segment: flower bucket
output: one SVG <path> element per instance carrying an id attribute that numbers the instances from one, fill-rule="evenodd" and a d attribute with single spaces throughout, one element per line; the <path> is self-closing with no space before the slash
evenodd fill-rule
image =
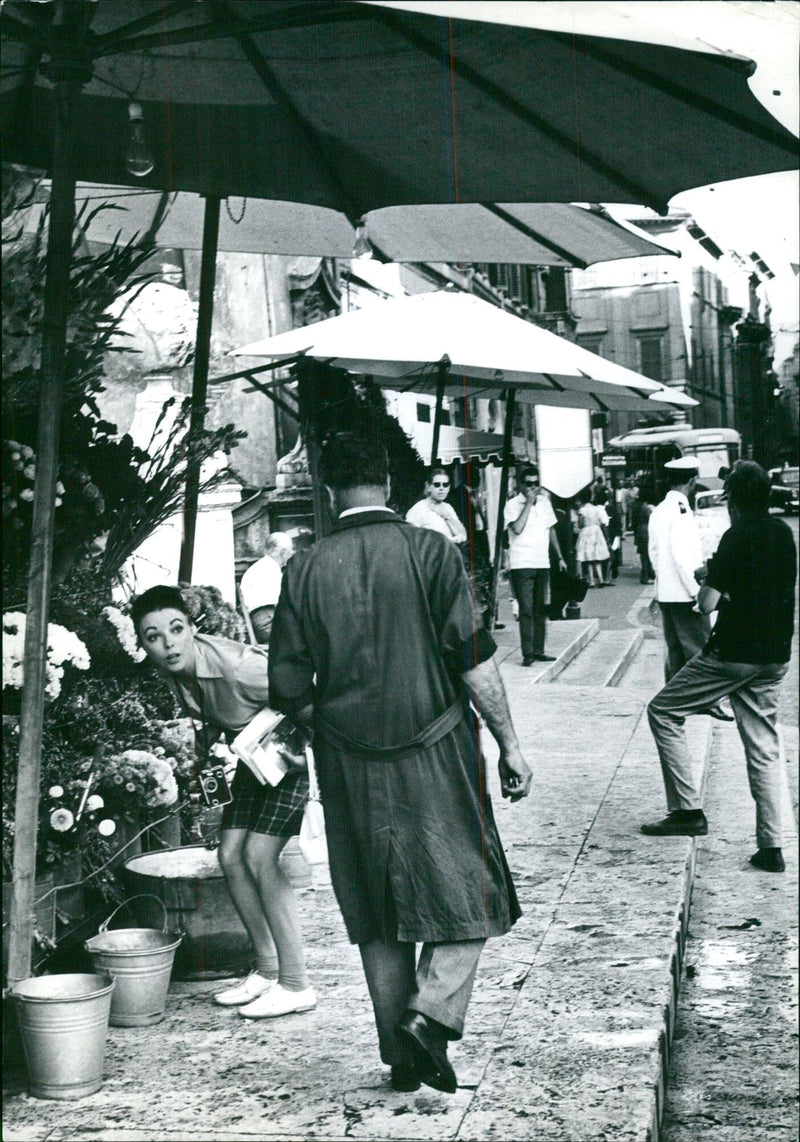
<path id="1" fill-rule="evenodd" d="M 158 1023 L 164 1019 L 166 1001 L 175 953 L 181 941 L 181 935 L 167 932 L 167 911 L 158 897 L 152 897 L 160 904 L 163 911 L 163 927 L 161 931 L 150 928 L 126 928 L 109 931 L 107 926 L 116 914 L 128 901 L 119 906 L 99 927 L 98 935 L 87 940 L 84 945 L 97 972 L 106 972 L 115 978 L 116 986 L 111 999 L 110 1020 L 111 1026 L 132 1027 Z"/>
<path id="2" fill-rule="evenodd" d="M 96 1092 L 102 1085 L 103 1065 L 111 1002 L 115 981 L 108 973 L 92 974 L 59 974 L 26 979 L 13 985 L 8 991 L 15 1001 L 32 1096 L 45 1099 L 78 1099 Z"/>
<path id="3" fill-rule="evenodd" d="M 175 959 L 175 978 L 201 980 L 241 975 L 250 969 L 253 953 L 249 938 L 237 914 L 228 890 L 216 850 L 201 844 L 151 852 L 127 859 L 120 871 L 121 878 L 130 891 L 136 894 L 134 910 L 140 923 L 158 923 L 155 902 L 145 899 L 154 895 L 167 911 L 172 926 L 184 934 Z"/>

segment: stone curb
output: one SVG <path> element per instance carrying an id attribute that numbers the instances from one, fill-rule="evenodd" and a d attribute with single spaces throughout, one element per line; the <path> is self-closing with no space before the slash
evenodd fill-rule
<path id="1" fill-rule="evenodd" d="M 635 633 L 616 666 L 603 684 L 609 687 L 616 687 L 624 676 L 629 666 L 635 657 L 640 647 L 644 640 L 644 630 L 638 630 Z"/>
<path id="2" fill-rule="evenodd" d="M 537 682 L 552 682 L 569 664 L 592 639 L 596 636 L 600 629 L 599 620 L 593 619 L 585 624 L 584 628 L 567 645 L 564 649 L 560 651 L 555 661 L 543 670 L 537 677 Z"/>
<path id="3" fill-rule="evenodd" d="M 660 1138 L 670 1065 L 674 1030 L 691 912 L 691 903 L 695 877 L 697 838 L 689 838 L 688 848 L 680 898 L 675 915 L 672 942 L 673 946 L 669 964 L 670 982 L 670 993 L 663 1009 L 663 1020 L 659 1035 L 659 1066 L 653 1089 L 653 1100 L 651 1124 L 642 1142 L 659 1142 Z M 709 720 L 703 749 L 701 791 L 701 800 L 705 800 L 709 762 L 712 747 L 713 725 Z"/>

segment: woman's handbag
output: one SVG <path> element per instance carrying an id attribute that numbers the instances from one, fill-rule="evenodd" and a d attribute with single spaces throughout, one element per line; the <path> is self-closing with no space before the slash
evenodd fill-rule
<path id="1" fill-rule="evenodd" d="M 305 747 L 309 778 L 309 797 L 305 807 L 299 835 L 299 847 L 308 864 L 327 864 L 328 856 L 323 807 L 321 801 L 312 752 L 309 746 Z"/>

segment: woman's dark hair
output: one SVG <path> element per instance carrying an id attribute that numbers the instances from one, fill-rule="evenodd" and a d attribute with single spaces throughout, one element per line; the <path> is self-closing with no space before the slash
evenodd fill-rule
<path id="1" fill-rule="evenodd" d="M 435 466 L 428 469 L 426 476 L 426 483 L 430 484 L 435 476 L 438 475 L 444 476 L 449 482 L 452 482 L 449 474 L 446 469 L 440 466 Z"/>
<path id="2" fill-rule="evenodd" d="M 153 612 L 171 609 L 178 610 L 190 620 L 190 614 L 186 603 L 179 589 L 168 585 L 157 585 L 147 590 L 135 598 L 131 606 L 130 617 L 137 634 L 139 633 L 139 625 L 145 616 Z"/>
<path id="3" fill-rule="evenodd" d="M 771 484 L 768 474 L 760 465 L 752 461 L 743 460 L 737 462 L 725 480 L 724 486 L 731 505 L 743 512 L 763 514 L 768 513 Z"/>
<path id="4" fill-rule="evenodd" d="M 336 489 L 343 489 L 364 486 L 384 486 L 388 477 L 388 457 L 382 434 L 378 426 L 368 420 L 353 431 L 336 431 L 327 436 L 322 444 L 320 452 L 320 475 L 324 484 Z"/>

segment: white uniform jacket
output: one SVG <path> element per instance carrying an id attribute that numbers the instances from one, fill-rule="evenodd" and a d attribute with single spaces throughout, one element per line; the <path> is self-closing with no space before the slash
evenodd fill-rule
<path id="1" fill-rule="evenodd" d="M 649 519 L 649 554 L 656 576 L 656 599 L 660 602 L 690 602 L 696 599 L 700 588 L 693 572 L 703 564 L 702 547 L 698 526 L 685 495 L 675 490 L 670 490 L 663 501 L 655 507 Z"/>

